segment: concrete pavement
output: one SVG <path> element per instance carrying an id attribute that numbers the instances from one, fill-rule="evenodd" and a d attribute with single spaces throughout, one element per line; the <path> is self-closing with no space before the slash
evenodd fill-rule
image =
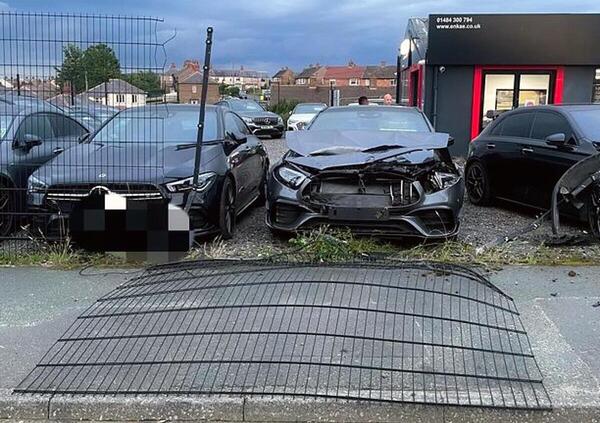
<path id="1" fill-rule="evenodd" d="M 600 421 L 600 307 L 593 307 L 600 299 L 600 268 L 546 267 L 510 267 L 490 276 L 490 280 L 514 299 L 521 315 L 554 406 L 553 412 L 532 412 L 454 407 L 372 403 L 323 399 L 301 399 L 274 397 L 162 397 L 20 396 L 10 395 L 10 390 L 27 375 L 47 350 L 77 316 L 96 299 L 126 280 L 129 276 L 122 274 L 82 277 L 76 272 L 65 272 L 34 268 L 0 268 L 0 419 L 105 420 L 160 420 L 164 419 L 250 421 L 398 421 L 404 419 L 411 421 L 560 421 Z"/>

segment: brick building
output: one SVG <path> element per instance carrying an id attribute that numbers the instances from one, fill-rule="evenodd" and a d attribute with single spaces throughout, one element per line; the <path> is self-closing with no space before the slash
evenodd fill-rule
<path id="1" fill-rule="evenodd" d="M 396 66 L 386 65 L 384 61 L 380 65 L 374 66 L 366 66 L 365 71 L 363 77 L 366 81 L 369 81 L 369 85 L 373 87 L 387 88 L 391 88 L 396 86 Z"/>
<path id="2" fill-rule="evenodd" d="M 293 71 L 287 67 L 284 67 L 275 74 L 272 78 L 272 82 L 274 83 L 278 83 L 284 85 L 293 85 L 295 81 L 295 75 Z"/>
<path id="3" fill-rule="evenodd" d="M 326 70 L 323 79 L 325 85 L 332 85 L 337 87 L 356 86 L 368 86 L 369 80 L 367 79 L 363 79 L 364 73 L 366 68 L 358 65 L 351 61 L 345 66 L 325 66 Z"/>
<path id="4" fill-rule="evenodd" d="M 324 78 L 327 68 L 318 64 L 316 65 L 310 65 L 298 74 L 295 79 L 295 85 L 310 86 L 315 86 L 324 85 Z"/>
<path id="5" fill-rule="evenodd" d="M 177 87 L 179 96 L 179 102 L 183 104 L 198 104 L 200 101 L 203 80 L 203 76 L 201 72 L 197 71 L 178 81 Z M 208 88 L 207 103 L 210 104 L 217 102 L 220 98 L 218 84 L 213 82 L 209 82 Z"/>

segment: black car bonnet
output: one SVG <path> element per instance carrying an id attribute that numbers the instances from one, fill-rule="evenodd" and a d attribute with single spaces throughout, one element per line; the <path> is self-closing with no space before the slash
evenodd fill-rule
<path id="1" fill-rule="evenodd" d="M 330 168 L 352 166 L 366 164 L 397 156 L 401 156 L 408 163 L 417 164 L 432 159 L 431 150 L 447 148 L 449 141 L 449 135 L 444 133 L 426 132 L 367 131 L 362 130 L 358 131 L 319 130 L 314 131 L 306 131 L 288 132 L 286 140 L 289 149 L 298 155 L 297 157 L 288 157 L 287 161 L 301 166 L 319 170 Z"/>

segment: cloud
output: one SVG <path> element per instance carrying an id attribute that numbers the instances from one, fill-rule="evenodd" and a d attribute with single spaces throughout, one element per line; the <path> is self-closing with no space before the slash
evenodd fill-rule
<path id="1" fill-rule="evenodd" d="M 587 12 L 600 11 L 600 3 L 596 0 L 544 0 L 492 0 L 485 2 L 475 2 L 471 0 L 413 0 L 409 2 L 396 0 L 304 0 L 300 1 L 278 0 L 180 0 L 168 2 L 164 0 L 104 0 L 100 2 L 82 2 L 78 0 L 55 0 L 50 4 L 45 0 L 19 0 L 18 9 L 38 11 L 73 11 L 114 14 L 135 15 L 140 13 L 165 18 L 159 36 L 166 40 L 177 29 L 177 37 L 167 45 L 167 62 L 180 62 L 187 58 L 203 58 L 205 29 L 209 25 L 216 29 L 212 62 L 217 66 L 229 67 L 242 65 L 272 72 L 285 65 L 299 70 L 309 63 L 342 64 L 351 59 L 358 63 L 373 64 L 385 60 L 394 64 L 396 48 L 403 37 L 407 18 L 426 16 L 431 13 L 489 13 L 506 11 L 517 12 Z"/>

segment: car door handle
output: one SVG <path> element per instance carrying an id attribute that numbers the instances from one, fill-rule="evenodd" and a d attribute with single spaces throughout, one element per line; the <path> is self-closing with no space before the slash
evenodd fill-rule
<path id="1" fill-rule="evenodd" d="M 534 150 L 531 148 L 529 148 L 525 147 L 527 148 L 523 148 L 522 147 L 521 152 L 525 154 L 528 153 L 534 153 Z"/>
<path id="2" fill-rule="evenodd" d="M 53 154 L 60 154 L 60 153 L 64 152 L 65 149 L 61 147 L 58 147 L 53 150 Z"/>
<path id="3" fill-rule="evenodd" d="M 487 149 L 492 150 L 490 149 L 494 149 L 497 147 L 495 146 L 497 145 L 490 143 L 486 145 Z"/>

